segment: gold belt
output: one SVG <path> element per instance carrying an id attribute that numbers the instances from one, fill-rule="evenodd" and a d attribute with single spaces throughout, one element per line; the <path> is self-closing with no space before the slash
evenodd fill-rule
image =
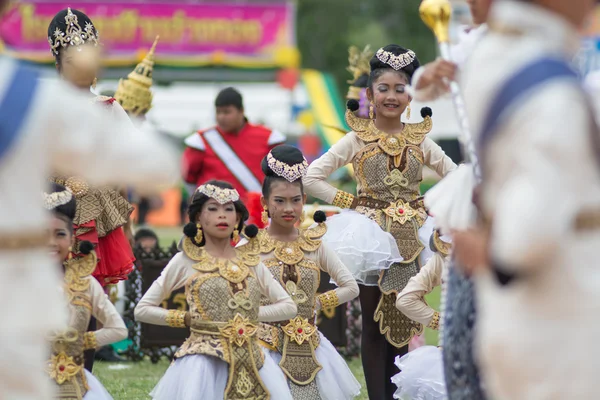
<path id="1" fill-rule="evenodd" d="M 47 246 L 48 242 L 48 232 L 39 231 L 38 232 L 18 233 L 0 233 L 0 250 L 20 250 Z"/>
<path id="2" fill-rule="evenodd" d="M 195 333 L 202 334 L 222 336 L 228 339 L 230 342 L 240 346 L 249 341 L 256 333 L 258 329 L 256 324 L 250 322 L 249 318 L 243 317 L 240 314 L 236 314 L 234 318 L 228 322 L 202 321 L 194 322 L 194 326 L 189 329 Z"/>

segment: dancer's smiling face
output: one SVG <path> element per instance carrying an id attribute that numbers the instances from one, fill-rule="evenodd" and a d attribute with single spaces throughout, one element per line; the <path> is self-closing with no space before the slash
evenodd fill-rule
<path id="1" fill-rule="evenodd" d="M 367 94 L 370 100 L 374 103 L 375 111 L 377 118 L 382 117 L 388 119 L 398 119 L 402 114 L 410 102 L 411 98 L 406 91 L 406 87 L 409 83 L 408 77 L 404 72 L 391 69 L 385 69 L 373 79 L 372 86 L 367 89 Z"/>
<path id="2" fill-rule="evenodd" d="M 49 239 L 48 245 L 50 254 L 60 265 L 68 258 L 71 247 L 74 243 L 74 239 L 73 235 L 71 222 L 57 216 L 53 215 L 50 222 Z"/>

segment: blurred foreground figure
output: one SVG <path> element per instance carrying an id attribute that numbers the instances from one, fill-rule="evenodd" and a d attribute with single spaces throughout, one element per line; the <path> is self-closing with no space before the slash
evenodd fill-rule
<path id="1" fill-rule="evenodd" d="M 501 400 L 597 399 L 597 372 L 600 368 L 599 324 L 592 318 L 600 312 L 600 270 L 597 259 L 597 250 L 600 245 L 600 160 L 599 132 L 594 122 L 592 108 L 576 75 L 568 66 L 579 46 L 578 31 L 595 4 L 595 0 L 554 0 L 512 1 L 497 1 L 493 6 L 488 24 L 490 32 L 480 42 L 470 58 L 465 76 L 465 99 L 473 132 L 477 133 L 483 179 L 478 198 L 482 220 L 477 228 L 453 234 L 456 263 L 473 275 L 477 293 L 477 312 L 476 348 L 486 389 L 491 398 Z M 576 340 L 566 340 L 575 329 L 579 333 Z"/>
<path id="2" fill-rule="evenodd" d="M 44 339 L 48 330 L 65 327 L 65 304 L 56 288 L 60 284 L 58 272 L 50 257 L 47 247 L 48 213 L 43 209 L 40 193 L 46 187 L 46 178 L 51 172 L 66 176 L 77 174 L 93 185 L 112 184 L 131 184 L 140 190 L 159 189 L 159 185 L 169 185 L 177 180 L 176 153 L 153 133 L 142 133 L 132 127 L 129 121 L 112 118 L 109 111 L 90 102 L 89 97 L 62 82 L 40 80 L 39 73 L 8 58 L 0 57 L 0 212 L 0 319 L 4 322 L 0 331 L 0 398 L 15 400 L 41 400 L 53 398 L 53 394 L 44 368 L 48 355 Z M 92 62 L 96 57 L 79 57 L 79 52 L 73 52 L 74 62 Z M 0 0 L 0 10 L 6 5 Z"/>

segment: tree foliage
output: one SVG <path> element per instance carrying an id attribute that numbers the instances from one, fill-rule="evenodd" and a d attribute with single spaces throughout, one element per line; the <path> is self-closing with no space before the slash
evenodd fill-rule
<path id="1" fill-rule="evenodd" d="M 420 0 L 298 0 L 296 4 L 297 10 L 297 42 L 302 55 L 302 63 L 304 68 L 313 68 L 331 73 L 335 78 L 341 91 L 345 92 L 350 74 L 346 71 L 349 46 L 354 45 L 362 47 L 369 43 L 373 49 L 394 43 L 414 50 L 422 63 L 430 61 L 436 56 L 436 47 L 433 35 L 420 19 L 418 11 Z"/>

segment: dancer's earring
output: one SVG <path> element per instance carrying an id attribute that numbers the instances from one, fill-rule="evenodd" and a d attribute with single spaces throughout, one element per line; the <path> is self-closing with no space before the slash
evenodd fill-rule
<path id="1" fill-rule="evenodd" d="M 95 89 L 97 85 L 97 78 L 95 77 L 93 81 L 91 86 L 92 86 L 93 89 Z"/>
<path id="2" fill-rule="evenodd" d="M 267 224 L 269 220 L 268 212 L 267 207 L 265 204 L 263 207 L 263 210 L 261 214 L 261 221 L 264 223 L 262 224 Z"/>
<path id="3" fill-rule="evenodd" d="M 409 120 L 411 116 L 411 108 L 410 103 L 409 103 L 406 110 L 406 116 L 407 120 Z"/>
<path id="4" fill-rule="evenodd" d="M 303 210 L 299 220 L 301 226 L 304 223 L 305 219 L 305 213 Z"/>
<path id="5" fill-rule="evenodd" d="M 203 233 L 202 228 L 200 223 L 197 223 L 196 228 L 197 226 L 197 232 L 194 239 L 196 243 L 196 244 L 200 245 L 203 239 Z"/>
<path id="6" fill-rule="evenodd" d="M 370 103 L 369 112 L 369 118 L 372 119 L 374 118 L 374 107 L 373 102 Z"/>
<path id="7" fill-rule="evenodd" d="M 239 231 L 236 227 L 233 232 L 233 239 L 234 243 L 238 243 L 240 239 L 239 232 Z"/>
<path id="8" fill-rule="evenodd" d="M 72 259 L 73 257 L 73 249 L 71 245 L 68 250 L 69 251 L 68 256 L 68 260 Z"/>

